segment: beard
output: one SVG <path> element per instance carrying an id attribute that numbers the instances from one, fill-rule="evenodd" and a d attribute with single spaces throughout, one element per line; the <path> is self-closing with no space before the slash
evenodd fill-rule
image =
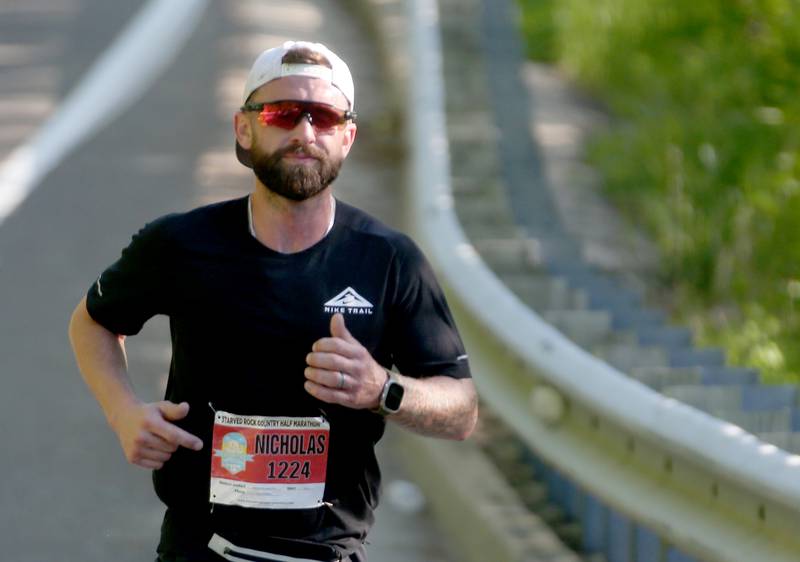
<path id="1" fill-rule="evenodd" d="M 289 146 L 270 153 L 262 153 L 256 147 L 251 148 L 251 157 L 253 170 L 256 176 L 267 189 L 281 196 L 294 201 L 302 201 L 312 197 L 319 193 L 331 184 L 337 177 L 342 164 L 342 159 L 335 160 L 331 158 L 322 150 L 314 146 Z M 307 155 L 317 160 L 310 164 L 289 164 L 282 158 L 288 153 Z"/>

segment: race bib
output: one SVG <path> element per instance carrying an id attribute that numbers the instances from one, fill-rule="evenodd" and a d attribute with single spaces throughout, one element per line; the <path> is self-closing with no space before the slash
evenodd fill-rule
<path id="1" fill-rule="evenodd" d="M 295 509 L 319 507 L 323 503 L 329 445 L 330 425 L 324 417 L 281 417 L 243 416 L 217 410 L 215 417 L 213 435 L 213 452 L 211 466 L 210 499 L 212 503 L 262 509 Z"/>

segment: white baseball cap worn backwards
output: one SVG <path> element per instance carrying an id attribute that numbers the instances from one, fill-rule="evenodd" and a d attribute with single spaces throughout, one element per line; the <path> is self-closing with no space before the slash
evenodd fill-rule
<path id="1" fill-rule="evenodd" d="M 354 108 L 354 83 L 348 66 L 341 58 L 322 44 L 303 41 L 287 41 L 280 46 L 263 51 L 256 59 L 251 68 L 245 84 L 241 104 L 245 104 L 252 93 L 261 86 L 273 80 L 288 76 L 306 76 L 325 80 L 341 91 L 349 103 L 351 112 Z M 306 49 L 321 54 L 330 63 L 331 67 L 316 64 L 284 63 L 283 59 L 288 52 L 297 49 Z M 246 166 L 252 167 L 249 151 L 242 148 L 237 141 L 236 146 L 237 159 Z"/>
<path id="2" fill-rule="evenodd" d="M 244 104 L 252 93 L 261 86 L 275 79 L 292 75 L 307 76 L 326 80 L 341 91 L 350 104 L 350 110 L 354 110 L 354 84 L 349 68 L 345 62 L 323 44 L 300 41 L 287 41 L 281 47 L 277 47 L 266 50 L 257 57 L 251 69 L 244 87 L 242 102 Z M 283 63 L 284 56 L 291 50 L 300 48 L 307 49 L 322 55 L 330 62 L 331 67 L 309 64 Z"/>

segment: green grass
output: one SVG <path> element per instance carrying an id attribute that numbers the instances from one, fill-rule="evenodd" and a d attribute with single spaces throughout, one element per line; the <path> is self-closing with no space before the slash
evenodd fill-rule
<path id="1" fill-rule="evenodd" d="M 678 295 L 676 315 L 695 329 L 701 343 L 724 345 L 732 363 L 759 367 L 768 381 L 800 381 L 800 363 L 800 223 L 800 4 L 800 0 L 519 0 L 529 57 L 558 64 L 579 84 L 604 102 L 614 116 L 612 127 L 592 141 L 589 157 L 602 174 L 608 195 L 648 231 L 662 250 L 664 282 Z"/>

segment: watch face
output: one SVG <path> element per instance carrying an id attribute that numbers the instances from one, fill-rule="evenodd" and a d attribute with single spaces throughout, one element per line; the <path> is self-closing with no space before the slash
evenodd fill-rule
<path id="1" fill-rule="evenodd" d="M 399 410 L 404 393 L 404 389 L 399 383 L 392 382 L 389 386 L 384 402 L 384 407 L 385 409 L 393 412 Z"/>

